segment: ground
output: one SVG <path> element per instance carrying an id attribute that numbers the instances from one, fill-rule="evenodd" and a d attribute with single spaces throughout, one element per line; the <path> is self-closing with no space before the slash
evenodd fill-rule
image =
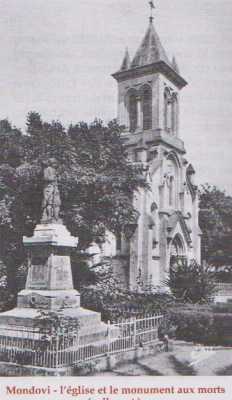
<path id="1" fill-rule="evenodd" d="M 201 347 L 185 344 L 180 345 L 175 345 L 172 351 L 162 353 L 139 360 L 135 362 L 125 363 L 108 372 L 102 372 L 94 375 L 101 376 L 139 376 L 143 375 L 156 376 L 176 376 L 180 375 L 189 376 L 203 376 L 226 375 L 232 375 L 232 348 L 223 348 Z"/>

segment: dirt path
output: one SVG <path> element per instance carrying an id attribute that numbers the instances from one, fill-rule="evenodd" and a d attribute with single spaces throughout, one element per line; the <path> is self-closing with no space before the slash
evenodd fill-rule
<path id="1" fill-rule="evenodd" d="M 181 345 L 182 346 L 175 346 L 173 350 L 167 353 L 161 353 L 157 355 L 141 359 L 135 362 L 129 362 L 117 367 L 111 371 L 96 374 L 96 375 L 107 376 L 176 376 L 180 375 L 187 376 L 192 376 L 197 375 L 203 376 L 226 375 L 232 375 L 232 349 L 222 349 L 198 347 Z"/>

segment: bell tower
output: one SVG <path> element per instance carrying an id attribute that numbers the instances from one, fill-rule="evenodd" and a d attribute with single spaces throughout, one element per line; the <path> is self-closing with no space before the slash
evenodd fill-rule
<path id="1" fill-rule="evenodd" d="M 170 62 L 154 26 L 153 17 L 150 17 L 148 29 L 132 61 L 127 48 L 120 70 L 112 75 L 118 83 L 118 120 L 120 124 L 125 126 L 126 128 L 124 137 L 129 147 L 136 138 L 142 139 L 143 143 L 149 145 L 162 143 L 175 148 L 179 153 L 185 153 L 183 142 L 179 139 L 179 95 L 181 90 L 187 83 L 180 74 L 175 58 Z"/>
<path id="2" fill-rule="evenodd" d="M 198 223 L 198 191 L 193 179 L 196 172 L 186 159 L 184 143 L 181 139 L 179 126 L 180 92 L 187 84 L 186 80 L 181 76 L 175 57 L 170 61 L 155 29 L 152 12 L 147 30 L 143 39 L 132 61 L 127 48 L 120 70 L 112 75 L 118 85 L 118 122 L 125 127 L 122 137 L 130 162 L 143 164 L 144 173 L 149 184 L 150 190 L 141 190 L 134 194 L 133 203 L 139 214 L 137 225 L 129 244 L 129 270 L 126 275 L 129 276 L 129 287 L 134 288 L 138 285 L 138 281 L 155 286 L 160 286 L 169 272 L 171 265 L 177 262 L 196 260 L 200 262 L 200 240 L 201 233 Z M 155 4 L 150 0 L 151 12 Z"/>

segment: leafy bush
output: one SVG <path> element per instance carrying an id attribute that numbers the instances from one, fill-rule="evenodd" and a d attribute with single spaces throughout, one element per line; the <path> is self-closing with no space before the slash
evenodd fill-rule
<path id="1" fill-rule="evenodd" d="M 78 364 L 74 366 L 73 376 L 81 376 L 92 375 L 94 372 L 96 368 L 96 360 L 91 360 L 89 361 L 82 361 L 78 363 Z"/>
<path id="2" fill-rule="evenodd" d="M 176 338 L 176 331 L 177 327 L 174 324 L 171 318 L 169 318 L 168 319 L 167 314 L 159 326 L 158 331 L 158 336 L 162 341 L 167 334 L 169 338 L 174 339 Z"/>
<path id="3" fill-rule="evenodd" d="M 170 327 L 175 327 L 175 334 L 177 339 L 182 340 L 205 344 L 206 345 L 223 345 L 232 344 L 232 313 L 215 312 L 214 307 L 186 305 L 188 306 L 175 307 L 169 310 L 167 318 Z"/>
<path id="4" fill-rule="evenodd" d="M 186 309 L 182 308 L 178 308 L 170 311 L 169 318 L 171 322 L 176 328 L 176 338 L 181 340 L 192 341 L 192 342 L 209 344 L 212 340 L 214 341 L 215 334 L 214 327 L 214 323 L 213 312 L 206 310 Z"/>
<path id="5" fill-rule="evenodd" d="M 0 288 L 0 312 L 3 312 L 13 308 L 14 306 L 15 308 L 17 298 L 16 297 L 16 293 L 11 291 L 6 288 Z"/>
<path id="6" fill-rule="evenodd" d="M 215 283 L 214 274 L 206 267 L 198 265 L 196 261 L 192 261 L 189 265 L 186 260 L 178 260 L 172 267 L 170 271 L 169 277 L 165 283 L 170 289 L 173 294 L 178 300 L 185 301 L 192 303 L 209 303 L 215 291 Z"/>
<path id="7" fill-rule="evenodd" d="M 217 333 L 217 342 L 216 344 L 230 345 L 231 347 L 232 343 L 232 313 L 214 313 L 214 328 Z"/>
<path id="8" fill-rule="evenodd" d="M 58 339 L 58 343 L 62 343 L 63 339 L 69 340 L 69 334 L 74 335 L 72 336 L 77 336 L 80 328 L 80 325 L 77 319 L 63 315 L 62 311 L 44 311 L 40 310 L 36 319 L 35 318 L 34 327 L 38 328 L 40 333 L 40 338 L 37 344 L 36 351 L 45 351 L 47 347 L 50 343 L 55 343 Z"/>
<path id="9" fill-rule="evenodd" d="M 155 292 L 155 288 L 147 287 L 140 288 L 136 291 L 131 291 L 121 287 L 120 283 L 115 276 L 112 269 L 108 263 L 104 265 L 98 266 L 98 271 L 95 270 L 97 280 L 95 284 L 81 287 L 81 303 L 83 307 L 91 309 L 98 312 L 101 312 L 103 320 L 107 321 L 108 320 L 114 321 L 123 318 L 128 318 L 132 316 L 150 313 L 165 313 L 169 307 L 174 305 L 174 300 L 173 296 L 166 293 L 159 293 Z"/>
<path id="10" fill-rule="evenodd" d="M 215 274 L 215 279 L 219 282 L 228 283 L 232 283 L 232 267 L 230 266 L 225 266 L 227 267 L 223 267 L 216 269 Z"/>
<path id="11" fill-rule="evenodd" d="M 232 313 L 232 303 L 219 303 L 212 305 L 213 311 L 216 313 Z"/>

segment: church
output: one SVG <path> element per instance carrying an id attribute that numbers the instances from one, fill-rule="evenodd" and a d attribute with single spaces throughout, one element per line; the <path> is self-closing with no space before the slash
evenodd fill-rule
<path id="1" fill-rule="evenodd" d="M 126 286 L 133 290 L 141 282 L 145 285 L 160 286 L 169 273 L 171 267 L 180 260 L 201 262 L 201 233 L 198 222 L 198 188 L 195 183 L 195 169 L 187 159 L 184 144 L 180 137 L 179 126 L 180 92 L 188 84 L 181 75 L 175 58 L 170 61 L 162 45 L 154 26 L 153 16 L 151 16 L 146 34 L 132 61 L 127 49 L 120 70 L 112 75 L 118 86 L 118 123 L 126 127 L 122 137 L 128 156 L 129 163 L 142 163 L 145 176 L 151 190 L 144 189 L 134 194 L 134 205 L 139 213 L 139 218 L 133 234 L 129 239 L 123 236 L 115 238 L 110 234 L 103 248 L 103 254 L 111 257 L 115 273 Z"/>

